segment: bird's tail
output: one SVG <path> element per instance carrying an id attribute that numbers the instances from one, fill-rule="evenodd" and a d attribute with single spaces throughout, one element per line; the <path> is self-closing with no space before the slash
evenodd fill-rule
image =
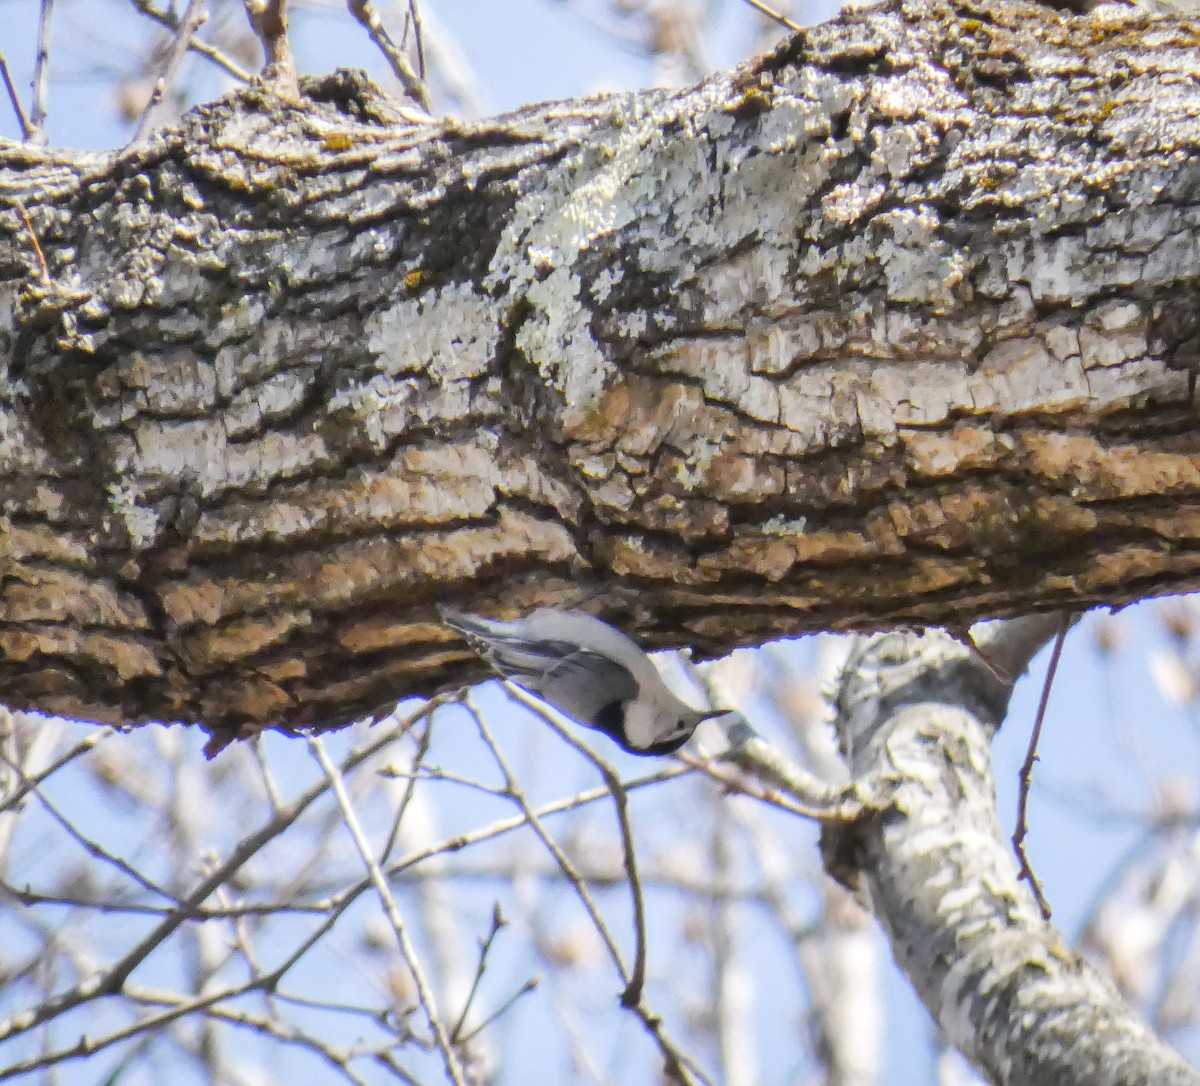
<path id="1" fill-rule="evenodd" d="M 466 614 L 440 604 L 438 608 L 444 624 L 457 633 L 503 677 L 512 679 L 537 689 L 551 667 L 564 649 L 562 645 L 527 640 L 513 632 L 509 623 Z"/>

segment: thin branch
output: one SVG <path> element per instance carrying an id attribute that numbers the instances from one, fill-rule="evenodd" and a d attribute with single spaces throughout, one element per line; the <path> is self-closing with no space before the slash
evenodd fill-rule
<path id="1" fill-rule="evenodd" d="M 391 878 L 435 855 L 446 852 L 458 851 L 470 845 L 495 838 L 530 824 L 529 818 L 521 814 L 491 824 L 417 851 L 388 865 L 384 872 Z M 533 813 L 540 819 L 592 804 L 610 796 L 607 786 L 600 786 L 549 802 L 535 809 Z M 679 764 L 669 766 L 657 772 L 625 783 L 626 790 L 631 791 L 695 772 L 695 767 Z"/>
<path id="2" fill-rule="evenodd" d="M 35 796 L 54 821 L 92 857 L 110 865 L 130 879 L 143 889 L 173 903 L 177 908 L 180 904 L 175 896 L 150 880 L 130 864 L 114 854 L 76 828 L 39 789 Z"/>
<path id="3" fill-rule="evenodd" d="M 230 996 L 230 992 L 221 992 L 178 1004 L 167 1011 L 141 1019 L 104 1035 L 91 1037 L 83 1034 L 75 1044 L 62 1048 L 44 1050 L 41 1054 L 0 1069 L 0 1080 L 12 1078 L 68 1060 L 90 1056 L 113 1045 L 145 1033 L 151 1034 L 165 1026 L 193 1012 L 204 1008 Z M 235 995 L 260 986 L 256 983 L 244 985 Z"/>
<path id="4" fill-rule="evenodd" d="M 490 750 L 506 782 L 506 793 L 520 808 L 531 829 L 553 857 L 570 883 L 604 944 L 623 983 L 627 986 L 630 980 L 614 938 L 581 876 L 558 844 L 547 831 L 526 797 L 493 735 L 481 715 L 475 708 L 468 693 L 462 704 L 470 712 L 481 735 Z"/>
<path id="5" fill-rule="evenodd" d="M 263 75 L 281 93 L 294 98 L 298 93 L 295 64 L 288 38 L 287 0 L 243 0 L 252 29 L 263 47 L 265 59 Z"/>
<path id="6" fill-rule="evenodd" d="M 1038 652 L 1056 636 L 1063 621 L 1061 613 L 1045 612 L 1004 620 L 984 620 L 971 625 L 968 636 L 972 647 L 1010 678 L 1004 681 L 1009 685 L 1026 670 Z M 1072 613 L 1068 624 L 1074 624 L 1082 617 L 1082 613 Z"/>
<path id="7" fill-rule="evenodd" d="M 42 905 L 68 907 L 74 909 L 121 915 L 165 917 L 173 912 L 177 905 L 152 905 L 135 902 L 101 901 L 76 895 L 47 894 L 16 886 L 0 878 L 0 896 L 6 895 L 26 907 Z M 194 909 L 189 914 L 190 919 L 201 921 L 250 917 L 272 917 L 285 914 L 308 915 L 326 915 L 331 903 L 326 899 L 304 904 L 299 904 L 289 900 L 224 905 L 218 908 L 208 907 Z"/>
<path id="8" fill-rule="evenodd" d="M 391 855 L 399 835 L 401 824 L 415 793 L 416 784 L 423 768 L 422 763 L 428 752 L 432 737 L 433 720 L 431 716 L 418 741 L 418 747 L 411 764 L 412 768 L 405 785 L 405 789 L 397 808 L 388 837 L 381 853 L 381 862 L 386 863 Z M 384 775 L 390 770 L 380 770 Z"/>
<path id="9" fill-rule="evenodd" d="M 249 83 L 253 77 L 251 73 L 214 46 L 193 37 L 188 44 L 188 48 L 202 56 L 240 82 Z M 151 0 L 131 0 L 136 10 L 173 34 L 178 34 L 179 20 L 173 13 L 161 11 L 153 6 Z"/>
<path id="10" fill-rule="evenodd" d="M 624 994 L 629 992 L 634 976 L 626 971 L 614 940 L 583 879 L 569 859 L 542 825 L 539 814 L 534 811 L 517 782 L 508 763 L 484 720 L 471 703 L 469 694 L 462 704 L 472 715 L 483 739 L 490 749 L 511 791 L 511 797 L 522 809 L 525 819 L 543 844 L 550 852 L 575 892 L 606 947 L 625 986 L 621 1002 L 636 1014 L 653 1038 L 664 1058 L 664 1074 L 668 1080 L 686 1085 L 694 1078 L 713 1086 L 713 1081 L 680 1047 L 667 1033 L 662 1020 L 641 1000 L 632 1005 L 626 1003 Z M 607 784 L 601 794 L 610 794 Z"/>
<path id="11" fill-rule="evenodd" d="M 13 82 L 7 62 L 4 56 L 0 53 L 0 74 L 6 87 L 8 95 L 22 133 L 22 140 L 29 142 L 33 142 L 39 131 L 32 124 L 24 110 L 16 88 Z"/>
<path id="12" fill-rule="evenodd" d="M 784 802 L 777 796 L 761 795 L 757 797 L 776 804 L 796 814 L 823 822 L 846 822 L 861 816 L 870 804 L 855 785 L 827 783 L 790 759 L 760 736 L 739 714 L 727 725 L 726 732 L 730 747 L 721 757 L 758 776 L 770 786 L 786 793 L 795 802 Z M 745 790 L 752 795 L 757 794 L 723 775 L 710 765 L 696 761 L 697 766 L 717 779 Z"/>
<path id="13" fill-rule="evenodd" d="M 376 1055 L 376 1060 L 394 1075 L 410 1086 L 424 1086 L 398 1063 L 393 1053 L 389 1052 L 383 1052 Z"/>
<path id="14" fill-rule="evenodd" d="M 494 905 L 490 930 L 484 939 L 480 940 L 480 953 L 472 984 L 460 1014 L 450 1034 L 451 1041 L 456 1044 L 460 1043 L 462 1031 L 486 969 L 487 958 L 493 943 L 500 930 L 506 925 L 498 901 Z"/>
<path id="15" fill-rule="evenodd" d="M 514 684 L 504 683 L 505 689 L 509 697 L 536 714 L 597 769 L 612 795 L 622 838 L 623 861 L 632 898 L 635 938 L 635 958 L 628 982 L 621 998 L 621 1005 L 630 1009 L 640 1003 L 645 982 L 647 958 L 646 922 L 643 890 L 637 867 L 635 846 L 628 810 L 627 797 L 620 778 L 612 766 L 579 740 L 548 713 L 543 704 Z"/>
<path id="16" fill-rule="evenodd" d="M 314 1052 L 350 1081 L 361 1086 L 365 1086 L 365 1082 L 349 1068 L 350 1061 L 361 1056 L 374 1054 L 375 1049 L 360 1046 L 361 1050 L 339 1049 L 306 1033 L 297 1027 L 265 1016 L 231 1008 L 211 1006 L 200 1009 L 202 1013 L 219 1021 L 250 1029 L 279 1041 Z M 129 987 L 124 994 L 132 1001 L 148 1005 L 173 1007 L 191 1001 L 186 997 L 178 996 L 173 993 L 138 987 Z"/>
<path id="17" fill-rule="evenodd" d="M 3 760 L 20 775 L 21 783 L 13 792 L 0 799 L 0 812 L 11 808 L 17 804 L 28 794 L 36 789 L 39 784 L 70 762 L 91 750 L 103 740 L 120 730 L 111 725 L 95 730 L 40 772 L 27 778 L 21 767 L 5 758 Z"/>
<path id="18" fill-rule="evenodd" d="M 445 770 L 437 766 L 430 765 L 417 767 L 407 770 L 392 766 L 383 767 L 378 772 L 381 777 L 404 780 L 406 784 L 406 799 L 409 790 L 418 781 L 451 783 L 487 795 L 500 798 L 508 798 L 509 794 L 504 787 L 490 785 L 476 779 Z M 393 840 L 389 837 L 389 845 L 394 844 Z"/>
<path id="19" fill-rule="evenodd" d="M 29 215 L 21 201 L 17 198 L 14 202 L 26 228 L 37 264 L 39 282 L 43 285 L 49 285 L 51 281 L 48 266 Z"/>
<path id="20" fill-rule="evenodd" d="M 273 814 L 278 814 L 283 807 L 283 800 L 262 748 L 262 735 L 256 735 L 249 744 L 252 758 L 256 767 L 267 798 Z"/>
<path id="21" fill-rule="evenodd" d="M 318 999 L 276 990 L 273 994 L 279 1002 L 312 1010 L 350 1015 L 368 1019 L 373 1025 L 379 1025 L 383 1016 L 378 1008 Z"/>
<path id="22" fill-rule="evenodd" d="M 1016 827 L 1012 837 L 1012 844 L 1019 862 L 1019 877 L 1028 882 L 1044 919 L 1049 920 L 1051 916 L 1051 909 L 1039 881 L 1034 873 L 1026 855 L 1024 843 L 1028 831 L 1027 806 L 1032 783 L 1032 772 L 1038 757 L 1037 751 L 1048 704 L 1049 694 L 1057 671 L 1066 637 L 1074 618 L 1069 612 L 1062 612 L 1060 622 L 1042 690 L 1026 756 L 1019 773 L 1019 789 Z"/>
<path id="23" fill-rule="evenodd" d="M 170 914 L 119 960 L 30 1010 L 16 1013 L 0 1021 L 0 1041 L 35 1028 L 86 1002 L 118 992 L 135 969 L 188 919 L 216 889 L 226 882 L 253 857 L 297 819 L 331 787 L 329 781 L 323 778 L 277 814 L 239 842 L 229 857 L 210 871 Z M 398 738 L 404 731 L 444 701 L 441 697 L 427 702 L 395 730 L 382 736 L 374 743 L 350 755 L 343 764 L 343 772 L 358 765 Z M 254 984 L 238 991 L 267 986 L 272 978 L 264 978 L 262 985 Z"/>
<path id="24" fill-rule="evenodd" d="M 415 101 L 428 113 L 432 112 L 428 91 L 422 76 L 418 75 L 405 56 L 402 48 L 396 45 L 384 26 L 371 0 L 347 0 L 348 9 L 352 15 L 364 28 L 383 54 L 407 95 Z"/>
<path id="25" fill-rule="evenodd" d="M 340 773 L 329 758 L 319 736 L 311 736 L 308 741 L 310 750 L 329 780 L 341 811 L 344 823 L 349 831 L 379 898 L 397 941 L 398 947 L 414 981 L 419 999 L 442 1057 L 447 1074 L 456 1086 L 466 1086 L 463 1073 L 441 1019 L 433 994 L 394 897 L 362 829 Z"/>
<path id="26" fill-rule="evenodd" d="M 190 41 L 196 30 L 208 17 L 203 8 L 204 0 L 189 0 L 188 6 L 179 24 L 165 62 L 130 142 L 137 143 L 149 132 L 153 118 L 169 87 L 173 84 L 181 64 L 188 51 Z"/>
<path id="27" fill-rule="evenodd" d="M 423 31 L 418 0 L 408 0 L 408 17 L 401 43 L 402 48 L 407 42 L 408 21 L 411 21 L 414 34 L 414 44 L 417 60 L 417 72 L 423 84 L 427 78 Z"/>
<path id="28" fill-rule="evenodd" d="M 34 70 L 32 79 L 33 93 L 30 116 L 30 123 L 33 130 L 44 138 L 44 130 L 48 106 L 48 72 L 50 41 L 50 28 L 53 0 L 41 0 Z"/>
<path id="29" fill-rule="evenodd" d="M 467 1044 L 477 1036 L 485 1029 L 501 1017 L 524 995 L 534 990 L 539 986 L 541 978 L 535 975 L 524 982 L 521 987 L 473 1030 L 460 1038 L 460 1043 Z"/>
<path id="30" fill-rule="evenodd" d="M 93 1037 L 83 1036 L 74 1044 L 63 1048 L 45 1050 L 39 1055 L 0 1069 L 0 1081 L 73 1059 L 85 1057 L 141 1034 L 154 1035 L 171 1023 L 197 1012 L 214 1015 L 237 1023 L 242 1016 L 238 1012 L 227 1009 L 215 1009 L 217 1004 L 255 990 L 268 991 L 298 959 L 296 955 L 270 974 L 257 977 L 231 988 L 194 997 L 178 996 L 172 993 L 162 993 L 134 986 L 122 993 L 131 999 L 168 1007 L 159 1014 L 151 1015 L 102 1035 Z M 329 928 L 323 924 L 319 931 L 323 934 Z M 311 946 L 314 940 L 306 940 L 306 948 Z"/>
<path id="31" fill-rule="evenodd" d="M 793 32 L 800 32 L 802 28 L 780 12 L 761 0 L 745 0 L 745 2 L 762 14 Z"/>

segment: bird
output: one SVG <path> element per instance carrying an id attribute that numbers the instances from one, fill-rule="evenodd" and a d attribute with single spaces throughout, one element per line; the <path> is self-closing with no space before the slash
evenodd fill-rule
<path id="1" fill-rule="evenodd" d="M 637 755 L 665 755 L 675 752 L 687 742 L 702 721 L 727 714 L 728 710 L 695 710 L 683 702 L 668 687 L 648 655 L 627 635 L 588 612 L 543 607 L 513 621 L 483 618 L 438 605 L 443 623 L 462 637 L 498 673 L 586 727 L 603 732 L 627 752 Z"/>

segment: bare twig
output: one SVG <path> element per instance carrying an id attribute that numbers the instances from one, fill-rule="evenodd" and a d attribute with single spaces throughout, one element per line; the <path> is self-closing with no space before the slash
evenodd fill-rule
<path id="1" fill-rule="evenodd" d="M 243 0 L 252 29 L 263 47 L 265 60 L 263 76 L 279 92 L 289 97 L 296 97 L 298 93 L 295 64 L 288 37 L 287 0 Z"/>
<path id="2" fill-rule="evenodd" d="M 353 1073 L 349 1066 L 350 1061 L 362 1055 L 373 1055 L 375 1049 L 360 1045 L 353 1049 L 341 1049 L 315 1038 L 294 1026 L 279 1022 L 267 1017 L 232 1008 L 209 1006 L 202 1009 L 203 1013 L 221 1021 L 248 1028 L 281 1041 L 313 1052 L 330 1064 L 351 1082 L 365 1086 L 362 1079 Z M 174 993 L 139 987 L 129 987 L 126 992 L 128 998 L 136 1003 L 173 1007 L 185 1002 L 185 998 Z"/>
<path id="3" fill-rule="evenodd" d="M 793 32 L 799 32 L 802 28 L 780 12 L 761 0 L 746 0 L 744 1 L 762 14 Z"/>
<path id="4" fill-rule="evenodd" d="M 1037 752 L 1048 703 L 1049 695 L 1060 660 L 1067 633 L 1075 618 L 1069 613 L 1063 611 L 1047 670 L 1025 759 L 1020 769 L 1017 820 L 1012 842 L 1019 864 L 1019 876 L 1028 882 L 1044 919 L 1049 920 L 1051 916 L 1051 909 L 1039 881 L 1034 873 L 1026 855 L 1024 843 L 1028 831 L 1027 806 L 1031 788 L 1033 767 L 1038 758 Z"/>
<path id="5" fill-rule="evenodd" d="M 622 1007 L 635 1007 L 640 1003 L 645 981 L 647 957 L 646 921 L 643 891 L 637 868 L 635 847 L 628 811 L 627 797 L 619 776 L 612 766 L 581 742 L 548 713 L 539 701 L 514 684 L 506 683 L 505 688 L 509 696 L 536 714 L 597 769 L 612 795 L 622 838 L 623 861 L 631 894 L 634 919 L 635 941 L 635 955 L 633 967 L 621 999 Z"/>
<path id="6" fill-rule="evenodd" d="M 1039 651 L 1057 635 L 1063 621 L 1061 613 L 1050 612 L 1029 615 L 1013 619 L 980 621 L 970 627 L 969 636 L 976 650 L 1008 676 L 1016 677 L 1022 674 Z M 1074 624 L 1082 616 L 1079 612 L 1069 615 L 1068 624 Z"/>
<path id="7" fill-rule="evenodd" d="M 44 130 L 48 107 L 48 71 L 50 44 L 50 29 L 53 0 L 41 0 L 40 9 L 34 71 L 32 79 L 33 93 L 30 115 L 30 125 L 36 134 L 35 139 L 39 142 L 44 141 Z"/>
<path id="8" fill-rule="evenodd" d="M 328 779 L 321 779 L 286 807 L 240 841 L 226 860 L 215 866 L 180 902 L 179 907 L 173 910 L 118 961 L 86 978 L 72 987 L 45 1000 L 35 1008 L 11 1015 L 0 1022 L 0 1041 L 35 1028 L 86 1002 L 118 992 L 135 969 L 188 919 L 218 887 L 225 883 L 254 856 L 297 819 L 331 787 Z M 436 698 L 426 703 L 396 729 L 385 734 L 374 743 L 350 755 L 343 764 L 343 773 L 371 757 L 444 700 Z M 270 985 L 269 976 L 238 990 L 251 990 Z M 302 951 L 279 968 L 286 971 Z"/>
<path id="9" fill-rule="evenodd" d="M 491 926 L 487 934 L 480 942 L 480 953 L 472 984 L 460 1014 L 450 1034 L 451 1041 L 456 1044 L 460 1042 L 464 1025 L 473 1003 L 486 968 L 487 958 L 492 945 L 499 931 L 506 925 L 498 901 L 494 905 Z"/>
<path id="10" fill-rule="evenodd" d="M 20 776 L 21 783 L 11 793 L 0 798 L 0 812 L 12 808 L 41 783 L 64 766 L 94 748 L 104 739 L 115 733 L 119 729 L 109 726 L 96 729 L 41 771 L 31 776 L 26 776 L 20 766 L 6 758 L 4 759 Z"/>
<path id="11" fill-rule="evenodd" d="M 387 880 L 374 855 L 362 829 L 340 773 L 328 756 L 320 737 L 309 737 L 310 750 L 329 780 L 341 811 L 344 823 L 351 835 L 397 940 L 398 947 L 415 985 L 418 997 L 439 1049 L 447 1074 L 455 1086 L 467 1086 L 450 1038 L 446 1033 L 433 993 Z"/>
<path id="12" fill-rule="evenodd" d="M 33 142 L 39 131 L 33 126 L 25 112 L 14 84 L 5 57 L 0 53 L 0 74 L 6 87 L 13 110 L 17 118 L 22 134 L 22 140 Z"/>
<path id="13" fill-rule="evenodd" d="M 51 282 L 47 263 L 39 242 L 31 220 L 22 202 L 18 199 L 14 202 L 26 228 L 38 267 L 38 278 L 43 285 L 47 285 Z"/>
<path id="14" fill-rule="evenodd" d="M 277 814 L 283 808 L 283 800 L 262 748 L 261 736 L 256 736 L 250 741 L 249 748 L 273 814 Z"/>
<path id="15" fill-rule="evenodd" d="M 971 631 L 971 627 L 960 624 L 947 624 L 943 629 L 967 648 L 973 655 L 989 672 L 996 680 L 1010 687 L 1015 683 L 1016 676 L 1010 673 L 979 646 Z"/>
<path id="16" fill-rule="evenodd" d="M 715 778 L 799 815 L 819 821 L 842 822 L 854 819 L 864 813 L 866 802 L 853 785 L 827 783 L 789 759 L 779 750 L 761 738 L 743 718 L 736 716 L 726 728 L 730 748 L 721 757 L 758 776 L 772 788 L 781 790 L 792 799 L 784 800 L 777 795 L 759 794 L 722 774 L 714 766 L 696 761 L 697 766 Z"/>
<path id="17" fill-rule="evenodd" d="M 27 887 L 18 887 L 0 878 L 0 896 L 7 895 L 24 906 L 49 905 L 96 912 L 137 916 L 166 916 L 177 906 L 170 904 L 154 905 L 135 902 L 103 901 L 77 895 L 40 893 Z M 326 915 L 330 907 L 330 900 L 318 900 L 303 904 L 278 899 L 264 902 L 251 902 L 193 909 L 189 918 L 197 920 L 236 919 L 243 917 L 271 917 L 283 914 Z"/>
<path id="18" fill-rule="evenodd" d="M 504 798 L 508 798 L 508 792 L 504 787 L 490 785 L 468 776 L 451 772 L 436 766 L 422 766 L 409 770 L 404 770 L 393 765 L 382 768 L 378 771 L 381 777 L 404 780 L 406 784 L 406 797 L 411 794 L 411 787 L 419 781 L 452 783 L 486 795 Z"/>
<path id="19" fill-rule="evenodd" d="M 178 901 L 170 892 L 154 883 L 126 861 L 115 855 L 74 826 L 42 792 L 37 790 L 36 797 L 53 820 L 92 857 L 109 865 L 139 885 L 145 890 L 177 905 Z"/>
<path id="20" fill-rule="evenodd" d="M 180 66 L 188 51 L 189 44 L 196 30 L 208 17 L 203 8 L 204 0 L 189 0 L 188 6 L 179 24 L 165 62 L 130 142 L 137 143 L 147 134 L 167 90 L 174 82 Z"/>
<path id="21" fill-rule="evenodd" d="M 235 1017 L 236 1012 L 226 1010 L 212 1010 L 219 1004 L 252 991 L 269 990 L 299 958 L 295 955 L 280 968 L 231 988 L 207 993 L 197 997 L 182 996 L 171 993 L 156 993 L 136 987 L 124 993 L 132 999 L 167 1006 L 166 1010 L 97 1036 L 84 1036 L 68 1047 L 45 1050 L 29 1059 L 0 1068 L 0 1080 L 16 1077 L 72 1059 L 85 1057 L 142 1034 L 152 1036 L 166 1026 L 196 1012 L 216 1014 L 222 1017 Z M 304 950 L 309 949 L 315 940 L 306 940 Z M 322 936 L 329 929 L 323 925 L 319 930 Z M 326 1054 L 331 1050 L 324 1046 Z"/>
<path id="22" fill-rule="evenodd" d="M 252 74 L 223 52 L 210 44 L 192 37 L 188 44 L 188 49 L 197 53 L 225 71 L 234 78 L 243 83 L 250 83 Z M 180 21 L 173 13 L 160 10 L 154 7 L 151 0 L 132 0 L 133 5 L 139 12 L 174 34 L 178 33 Z"/>
<path id="23" fill-rule="evenodd" d="M 483 116 L 489 111 L 470 61 L 448 31 L 440 25 L 434 11 L 427 10 L 422 14 L 420 48 L 428 70 L 436 71 L 441 90 L 447 99 L 456 103 L 469 116 Z M 577 607 L 587 600 L 572 599 L 572 605 Z"/>
<path id="24" fill-rule="evenodd" d="M 625 969 L 617 946 L 582 877 L 574 865 L 542 825 L 539 814 L 534 811 L 518 784 L 507 761 L 485 722 L 470 702 L 470 694 L 462 703 L 472 714 L 482 737 L 490 749 L 511 793 L 511 798 L 520 806 L 531 829 L 552 855 L 575 892 L 606 948 L 624 985 L 621 1003 L 635 1013 L 653 1038 L 664 1059 L 664 1074 L 667 1080 L 686 1086 L 695 1079 L 712 1086 L 712 1079 L 682 1049 L 667 1032 L 661 1017 L 654 1013 L 641 998 L 634 1004 L 626 1001 L 634 979 L 633 974 Z M 505 687 L 512 696 L 514 688 L 506 682 Z M 515 700 L 520 700 L 521 691 Z"/>
<path id="25" fill-rule="evenodd" d="M 433 720 L 431 716 L 418 741 L 418 747 L 412 762 L 412 770 L 405 785 L 404 793 L 398 805 L 389 834 L 381 854 L 381 862 L 386 863 L 389 859 L 397 841 L 404 816 L 413 798 L 422 763 L 427 754 L 432 737 Z M 389 772 L 384 769 L 381 773 Z"/>
<path id="26" fill-rule="evenodd" d="M 287 0 L 244 0 L 251 25 L 263 48 L 265 61 L 263 75 L 269 81 L 289 85 L 293 93 L 296 88 L 294 59 L 288 38 Z"/>
<path id="27" fill-rule="evenodd" d="M 388 865 L 384 872 L 391 878 L 437 854 L 458 850 L 485 840 L 491 840 L 529 824 L 529 818 L 521 814 L 491 824 L 417 851 L 399 859 Z M 586 806 L 611 796 L 606 786 L 600 786 L 549 802 L 535 809 L 533 813 L 539 819 Z M 693 773 L 693 767 L 682 765 L 671 765 L 659 771 L 624 783 L 627 792 Z"/>
<path id="28" fill-rule="evenodd" d="M 460 1038 L 460 1043 L 467 1044 L 480 1033 L 504 1014 L 524 995 L 536 989 L 540 983 L 540 976 L 533 976 L 524 982 L 520 988 L 474 1029 Z"/>
<path id="29" fill-rule="evenodd" d="M 580 874 L 555 840 L 550 836 L 519 785 L 516 776 L 483 718 L 475 708 L 468 693 L 462 704 L 471 714 L 478 729 L 505 779 L 507 795 L 519 806 L 529 825 L 542 844 L 551 854 L 574 889 L 597 932 L 600 936 L 624 984 L 628 985 L 630 978 L 626 970 L 615 940 Z"/>
<path id="30" fill-rule="evenodd" d="M 422 24 L 418 0 L 408 0 L 408 13 L 404 35 L 402 36 L 401 47 L 405 46 L 407 39 L 408 23 L 411 22 L 414 34 L 414 44 L 417 60 L 417 72 L 423 84 L 427 77 Z"/>
<path id="31" fill-rule="evenodd" d="M 371 0 L 347 0 L 348 8 L 353 17 L 363 26 L 385 57 L 407 95 L 415 101 L 428 113 L 432 112 L 428 91 L 422 76 L 418 75 L 405 56 L 402 47 L 397 46 L 384 26 Z"/>

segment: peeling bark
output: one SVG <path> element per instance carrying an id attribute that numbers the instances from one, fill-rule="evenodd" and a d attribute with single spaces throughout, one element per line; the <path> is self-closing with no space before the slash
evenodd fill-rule
<path id="1" fill-rule="evenodd" d="M 804 630 L 943 622 L 1132 599 L 1200 584 L 1200 461 L 1192 395 L 1200 342 L 1194 282 L 1200 262 L 1200 31 L 1128 11 L 1072 19 L 1040 7 L 915 1 L 846 16 L 686 93 L 646 92 L 543 105 L 480 123 L 419 124 L 349 73 L 309 83 L 300 105 L 253 88 L 202 108 L 139 147 L 103 155 L 0 144 L 0 701 L 89 719 L 202 721 L 224 739 L 248 729 L 331 725 L 480 674 L 469 653 L 436 624 L 435 600 L 506 614 L 542 603 L 589 605 L 653 646 L 688 641 L 705 654 Z"/>

